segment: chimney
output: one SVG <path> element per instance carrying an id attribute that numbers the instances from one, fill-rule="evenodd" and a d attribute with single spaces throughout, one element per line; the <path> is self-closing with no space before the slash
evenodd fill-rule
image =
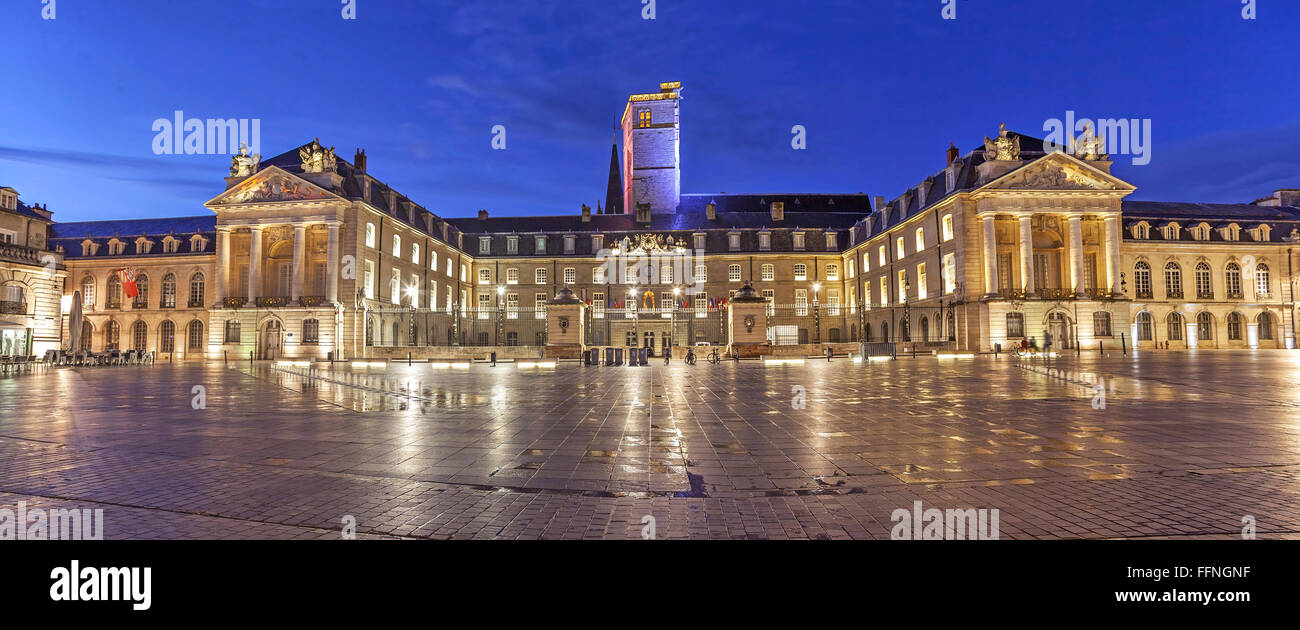
<path id="1" fill-rule="evenodd" d="M 584 223 L 590 223 L 592 211 L 589 205 L 583 204 L 582 203 L 581 212 L 581 221 Z"/>
<path id="2" fill-rule="evenodd" d="M 711 202 L 706 205 L 706 212 L 708 220 L 713 221 L 717 219 L 716 212 L 716 204 L 713 202 Z"/>
<path id="3" fill-rule="evenodd" d="M 483 208 L 478 211 L 478 220 L 485 220 L 489 218 L 489 212 Z"/>
<path id="4" fill-rule="evenodd" d="M 874 208 L 876 212 L 883 212 L 885 201 L 883 196 L 874 196 Z"/>
<path id="5" fill-rule="evenodd" d="M 947 151 L 947 160 L 946 164 L 951 165 L 959 156 L 959 151 L 954 144 L 950 142 L 950 146 Z"/>
<path id="6" fill-rule="evenodd" d="M 366 173 L 367 166 L 365 150 L 358 148 L 354 160 L 354 166 L 357 171 L 361 173 Z"/>
<path id="7" fill-rule="evenodd" d="M 784 202 L 772 202 L 769 207 L 770 207 L 771 217 L 773 221 L 784 221 Z"/>

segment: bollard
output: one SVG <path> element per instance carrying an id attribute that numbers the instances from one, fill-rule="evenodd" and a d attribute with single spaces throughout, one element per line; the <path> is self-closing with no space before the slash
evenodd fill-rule
<path id="1" fill-rule="evenodd" d="M 1121 342 L 1122 352 L 1123 356 L 1127 356 L 1126 338 L 1124 333 L 1121 333 Z"/>
<path id="2" fill-rule="evenodd" d="M 411 364 L 412 358 L 412 353 L 410 352 L 408 352 L 408 367 L 410 367 L 412 363 Z"/>

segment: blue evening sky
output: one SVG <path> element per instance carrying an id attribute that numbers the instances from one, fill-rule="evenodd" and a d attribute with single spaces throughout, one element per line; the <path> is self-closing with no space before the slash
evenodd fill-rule
<path id="1" fill-rule="evenodd" d="M 1258 0 L 1258 20 L 1242 20 L 1242 0 L 958 0 L 957 20 L 941 20 L 942 0 L 656 0 L 656 20 L 641 20 L 642 0 L 356 0 L 357 20 L 343 21 L 341 0 L 56 0 L 56 20 L 41 20 L 43 0 L 0 0 L 0 184 L 17 188 L 27 202 L 46 203 L 62 221 L 204 214 L 202 203 L 222 192 L 230 155 L 153 155 L 151 123 L 181 109 L 187 117 L 261 119 L 261 151 L 267 158 L 319 137 L 349 161 L 357 147 L 367 148 L 370 173 L 443 216 L 573 213 L 604 198 L 613 130 L 629 94 L 656 90 L 660 81 L 683 82 L 682 192 L 863 192 L 892 198 L 942 167 L 950 140 L 966 153 L 1004 122 L 1015 131 L 1042 136 L 1044 121 L 1074 110 L 1081 117 L 1152 119 L 1152 163 L 1141 167 L 1118 155 L 1115 173 L 1140 187 L 1132 199 L 1245 202 L 1283 187 L 1300 188 L 1299 1 Z M 807 128 L 807 151 L 790 149 L 793 125 Z M 507 128 L 507 151 L 491 150 L 491 128 Z"/>

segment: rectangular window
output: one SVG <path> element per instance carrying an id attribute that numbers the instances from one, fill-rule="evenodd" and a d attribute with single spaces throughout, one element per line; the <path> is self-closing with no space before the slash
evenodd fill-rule
<path id="1" fill-rule="evenodd" d="M 801 262 L 793 266 L 794 279 L 797 281 L 807 281 L 807 266 Z"/>
<path id="2" fill-rule="evenodd" d="M 707 269 L 705 264 L 697 264 L 695 267 L 694 283 L 702 283 L 707 281 Z"/>
<path id="3" fill-rule="evenodd" d="M 896 249 L 895 253 L 897 259 L 901 259 L 905 257 L 905 238 L 901 236 L 896 238 Z"/>
<path id="4" fill-rule="evenodd" d="M 547 293 L 535 293 L 535 319 L 546 319 Z"/>
<path id="5" fill-rule="evenodd" d="M 535 284 L 543 285 L 548 283 L 548 269 L 540 267 L 535 269 Z"/>
<path id="6" fill-rule="evenodd" d="M 1002 253 L 997 256 L 998 266 L 997 270 L 998 276 L 998 284 L 1001 289 L 1006 290 L 1014 288 L 1012 282 L 1012 257 L 1010 253 Z M 1038 288 L 1045 288 L 1042 284 Z"/>
<path id="7" fill-rule="evenodd" d="M 664 318 L 669 318 L 673 309 L 674 303 L 674 298 L 672 292 L 661 292 L 660 297 L 660 309 L 661 313 Z"/>
<path id="8" fill-rule="evenodd" d="M 695 314 L 696 318 L 707 318 L 708 302 L 706 294 L 701 293 L 696 295 L 694 302 L 695 304 Z"/>
<path id="9" fill-rule="evenodd" d="M 855 269 L 855 260 L 849 260 L 847 264 L 848 264 L 848 278 L 853 280 L 856 276 Z"/>
<path id="10" fill-rule="evenodd" d="M 774 271 L 774 264 L 763 264 L 761 267 L 761 277 L 763 281 L 774 281 L 775 274 Z"/>
<path id="11" fill-rule="evenodd" d="M 761 293 L 763 298 L 765 299 L 767 303 L 766 310 L 769 317 L 773 316 L 775 312 L 774 303 L 774 290 L 770 289 L 763 289 Z"/>
<path id="12" fill-rule="evenodd" d="M 884 245 L 881 245 L 878 250 L 878 265 L 883 268 L 887 263 L 887 259 L 886 248 Z"/>
<path id="13" fill-rule="evenodd" d="M 489 312 L 491 309 L 491 297 L 490 293 L 482 292 L 478 294 L 478 319 L 489 319 Z"/>
<path id="14" fill-rule="evenodd" d="M 371 299 L 375 299 L 375 277 L 374 262 L 366 259 L 365 264 L 364 289 L 366 298 Z"/>
<path id="15" fill-rule="evenodd" d="M 839 265 L 832 263 L 825 266 L 825 279 L 829 281 L 839 281 Z"/>
<path id="16" fill-rule="evenodd" d="M 518 284 L 519 280 L 519 270 L 516 268 L 508 268 L 506 274 L 506 284 L 512 284 L 510 285 Z"/>
<path id="17" fill-rule="evenodd" d="M 410 298 L 410 307 L 418 309 L 419 307 L 418 291 L 419 283 L 419 278 L 418 274 L 412 274 L 407 290 Z"/>
<path id="18" fill-rule="evenodd" d="M 518 254 L 518 237 L 510 236 L 512 237 L 507 237 L 507 248 L 506 253 L 509 255 L 514 255 Z"/>
<path id="19" fill-rule="evenodd" d="M 400 281 L 399 270 L 396 268 L 392 268 L 390 276 L 390 300 L 392 304 L 400 304 Z"/>
<path id="20" fill-rule="evenodd" d="M 918 290 L 917 294 L 919 300 L 923 300 L 927 298 L 928 292 L 928 283 L 925 263 L 919 263 L 917 266 Z"/>
<path id="21" fill-rule="evenodd" d="M 836 316 L 840 315 L 840 291 L 837 289 L 828 289 L 827 294 L 827 314 L 831 316 Z"/>
<path id="22" fill-rule="evenodd" d="M 593 267 L 593 283 L 598 284 L 604 284 L 606 281 L 606 267 L 602 264 L 601 266 Z"/>
<path id="23" fill-rule="evenodd" d="M 605 303 L 605 293 L 598 292 L 593 294 L 592 304 L 593 310 L 593 317 L 599 319 L 603 319 L 605 316 L 606 301 Z"/>
<path id="24" fill-rule="evenodd" d="M 479 237 L 479 254 L 491 254 L 491 237 Z"/>
<path id="25" fill-rule="evenodd" d="M 808 309 L 808 293 L 807 289 L 795 289 L 795 314 L 798 316 L 807 316 L 809 312 Z"/>
<path id="26" fill-rule="evenodd" d="M 392 237 L 392 256 L 399 258 L 401 257 L 401 239 L 399 235 L 395 234 Z"/>
<path id="27" fill-rule="evenodd" d="M 1084 276 L 1083 280 L 1085 289 L 1095 289 L 1097 286 L 1097 257 L 1096 253 L 1086 253 L 1084 256 Z"/>
<path id="28" fill-rule="evenodd" d="M 420 255 L 420 248 L 418 243 L 412 243 L 412 262 L 416 264 L 421 264 Z"/>
<path id="29" fill-rule="evenodd" d="M 915 232 L 915 244 L 917 253 L 925 249 L 925 244 L 924 227 L 918 227 Z"/>
<path id="30" fill-rule="evenodd" d="M 735 282 L 739 282 L 741 279 L 741 266 L 736 264 L 728 266 L 728 277 L 729 281 Z"/>
<path id="31" fill-rule="evenodd" d="M 888 306 L 889 302 L 888 295 L 888 277 L 882 275 L 879 279 L 881 302 L 882 307 Z"/>
<path id="32" fill-rule="evenodd" d="M 454 289 L 452 286 L 448 286 L 446 292 L 446 297 L 445 310 L 447 314 L 452 314 L 454 306 Z"/>
<path id="33" fill-rule="evenodd" d="M 955 261 L 955 253 L 949 253 L 944 255 L 943 260 L 943 272 L 944 294 L 952 294 L 955 290 L 955 280 L 956 276 Z"/>
<path id="34" fill-rule="evenodd" d="M 431 310 L 437 310 L 437 304 L 438 290 L 437 281 L 430 281 L 429 294 L 429 301 L 428 308 Z"/>
<path id="35" fill-rule="evenodd" d="M 478 273 L 479 275 L 478 280 L 478 284 L 483 285 L 490 284 L 491 280 L 491 270 L 488 268 L 481 268 Z"/>
<path id="36" fill-rule="evenodd" d="M 576 268 L 565 268 L 563 271 L 563 280 L 565 285 L 576 285 Z"/>
<path id="37" fill-rule="evenodd" d="M 591 237 L 592 245 L 592 253 L 598 253 L 603 247 L 603 235 L 594 235 Z"/>
<path id="38" fill-rule="evenodd" d="M 906 270 L 900 270 L 898 273 L 898 299 L 899 303 L 905 303 L 908 296 L 908 276 Z"/>
<path id="39" fill-rule="evenodd" d="M 438 256 L 436 250 L 431 249 L 429 253 L 430 257 L 430 262 L 429 269 L 436 272 L 437 268 Z"/>
<path id="40" fill-rule="evenodd" d="M 953 218 L 951 214 L 947 214 L 942 217 L 942 240 L 946 242 L 952 240 L 954 237 Z"/>
<path id="41" fill-rule="evenodd" d="M 519 297 L 517 293 L 508 293 L 506 296 L 506 301 L 507 319 L 518 319 Z"/>
<path id="42" fill-rule="evenodd" d="M 868 311 L 871 310 L 873 297 L 872 296 L 872 284 L 869 280 L 863 283 L 863 300 L 864 310 Z"/>

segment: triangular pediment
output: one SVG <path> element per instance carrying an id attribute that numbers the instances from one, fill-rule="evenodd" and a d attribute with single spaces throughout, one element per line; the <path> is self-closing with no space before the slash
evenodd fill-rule
<path id="1" fill-rule="evenodd" d="M 981 188 L 988 189 L 1037 190 L 1113 191 L 1132 192 L 1136 187 L 1084 161 L 1064 153 L 1056 152 L 1045 156 L 1025 166 L 1000 177 L 990 182 Z"/>
<path id="2" fill-rule="evenodd" d="M 276 203 L 298 201 L 314 201 L 340 199 L 337 195 L 309 181 L 275 166 L 268 166 L 204 204 L 209 207 L 241 204 Z"/>

